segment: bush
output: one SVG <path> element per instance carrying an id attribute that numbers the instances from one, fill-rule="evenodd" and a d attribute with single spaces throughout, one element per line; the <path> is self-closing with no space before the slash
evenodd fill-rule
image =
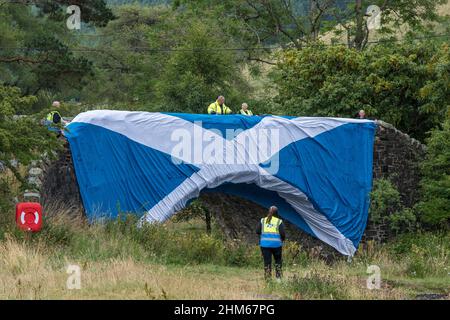
<path id="1" fill-rule="evenodd" d="M 369 214 L 369 218 L 370 222 L 376 224 L 387 223 L 390 229 L 397 234 L 405 232 L 411 232 L 417 229 L 417 219 L 414 210 L 410 208 L 404 208 L 401 203 L 400 194 L 390 180 L 386 179 L 378 179 L 374 181 L 373 188 L 371 195 L 371 204 Z"/>
<path id="2" fill-rule="evenodd" d="M 368 50 L 359 51 L 341 46 L 311 46 L 297 50 L 285 50 L 281 52 L 276 72 L 276 80 L 278 95 L 276 99 L 282 107 L 284 113 L 291 115 L 353 117 L 358 110 L 365 109 L 369 116 L 391 123 L 398 129 L 419 139 L 423 139 L 428 131 L 437 125 L 445 115 L 449 99 L 449 84 L 448 69 L 450 64 L 449 57 L 449 45 L 441 45 L 431 42 L 406 42 L 401 44 L 376 46 Z"/>
<path id="3" fill-rule="evenodd" d="M 225 243 L 224 261 L 226 265 L 234 266 L 238 267 L 249 266 L 260 266 L 262 263 L 260 248 L 257 246 L 251 246 L 246 244 L 239 240 L 233 240 Z"/>
<path id="4" fill-rule="evenodd" d="M 11 191 L 9 183 L 6 179 L 0 179 L 0 235 L 4 235 L 3 234 L 9 226 L 13 220 L 11 217 L 13 217 L 13 207 L 14 209 L 13 195 Z"/>
<path id="5" fill-rule="evenodd" d="M 444 277 L 448 276 L 448 267 L 450 263 L 450 234 L 443 232 L 435 233 L 428 232 L 424 233 L 409 233 L 398 236 L 396 240 L 391 243 L 387 246 L 388 251 L 396 261 L 404 261 L 406 264 L 406 272 L 408 276 L 422 278 L 426 276 L 433 276 Z"/>
<path id="6" fill-rule="evenodd" d="M 433 130 L 429 139 L 427 140 L 428 146 L 426 158 L 422 164 L 421 169 L 423 176 L 421 183 L 422 191 L 422 201 L 417 205 L 417 209 L 420 213 L 420 220 L 426 224 L 434 227 L 449 228 L 450 214 L 450 118 L 443 122 L 442 129 Z"/>
<path id="7" fill-rule="evenodd" d="M 409 276 L 416 278 L 424 278 L 427 274 L 427 267 L 424 262 L 420 257 L 414 257 L 408 262 L 406 271 Z"/>
<path id="8" fill-rule="evenodd" d="M 294 294 L 294 296 L 298 295 L 303 298 L 308 299 L 345 299 L 348 295 L 346 291 L 346 286 L 342 284 L 339 280 L 329 274 L 314 270 L 304 277 L 294 276 L 286 282 L 285 287 L 290 293 Z"/>
<path id="9" fill-rule="evenodd" d="M 413 232 L 417 227 L 417 219 L 415 214 L 413 210 L 409 208 L 404 208 L 399 211 L 394 213 L 388 217 L 389 226 L 395 233 L 406 232 Z"/>
<path id="10" fill-rule="evenodd" d="M 223 243 L 218 239 L 211 236 L 212 235 L 203 234 L 199 238 L 187 237 L 188 241 L 185 246 L 183 252 L 176 252 L 176 254 L 184 255 L 191 261 L 195 263 L 213 263 L 222 264 L 223 254 L 225 250 Z"/>
<path id="11" fill-rule="evenodd" d="M 389 179 L 376 179 L 373 184 L 373 188 L 371 194 L 371 202 L 370 209 L 369 213 L 370 221 L 374 223 L 380 223 L 384 222 L 386 217 L 390 215 L 396 211 L 401 207 L 400 200 L 400 195 L 398 191 Z"/>

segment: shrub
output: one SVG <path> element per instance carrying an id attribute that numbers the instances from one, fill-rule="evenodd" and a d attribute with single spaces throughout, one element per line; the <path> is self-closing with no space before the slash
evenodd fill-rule
<path id="1" fill-rule="evenodd" d="M 14 204 L 12 200 L 13 196 L 8 182 L 6 179 L 0 179 L 0 236 L 2 236 L 6 231 L 12 223 L 13 219 L 13 212 Z"/>
<path id="2" fill-rule="evenodd" d="M 376 179 L 373 184 L 373 189 L 371 193 L 371 204 L 369 212 L 369 222 L 376 224 L 380 224 L 387 223 L 390 230 L 397 234 L 415 231 L 418 227 L 416 215 L 414 209 L 406 208 L 401 204 L 400 193 L 390 180 L 386 179 Z"/>
<path id="3" fill-rule="evenodd" d="M 216 263 L 221 264 L 222 262 L 224 247 L 223 243 L 218 239 L 212 236 L 207 234 L 203 234 L 198 238 L 194 239 L 191 237 L 187 237 L 188 241 L 185 246 L 186 252 L 184 253 L 191 262 L 198 263 Z M 182 256 L 184 252 L 179 252 L 180 256 Z"/>
<path id="4" fill-rule="evenodd" d="M 427 274 L 427 267 L 423 260 L 419 257 L 413 257 L 408 262 L 406 271 L 409 276 L 416 278 L 424 278 Z"/>
<path id="5" fill-rule="evenodd" d="M 389 226 L 395 233 L 406 232 L 413 232 L 417 227 L 417 221 L 416 216 L 413 210 L 409 208 L 404 208 L 399 211 L 394 213 L 388 217 Z"/>
<path id="6" fill-rule="evenodd" d="M 311 46 L 297 50 L 282 50 L 276 69 L 277 100 L 280 104 L 283 112 L 290 115 L 321 116 L 335 116 L 352 117 L 357 110 L 364 109 L 370 116 L 391 123 L 398 129 L 419 139 L 423 139 L 427 131 L 436 126 L 446 114 L 449 98 L 449 45 L 440 46 L 432 42 L 406 42 L 401 44 L 376 46 L 368 50 L 359 51 L 341 46 Z"/>
<path id="7" fill-rule="evenodd" d="M 326 273 L 315 270 L 313 270 L 304 277 L 294 276 L 286 282 L 285 287 L 291 293 L 295 295 L 299 295 L 303 298 L 310 299 L 344 299 L 349 295 L 346 291 L 346 286 L 337 279 Z"/>
<path id="8" fill-rule="evenodd" d="M 234 240 L 232 241 L 228 241 L 225 245 L 224 260 L 227 265 L 240 267 L 245 266 L 257 266 L 261 263 L 261 255 L 260 250 L 258 246 L 250 246 L 246 244 L 239 240 Z"/>
<path id="9" fill-rule="evenodd" d="M 428 232 L 424 233 L 407 233 L 399 236 L 391 243 L 387 247 L 388 251 L 394 260 L 406 262 L 406 272 L 408 276 L 417 277 L 423 277 L 432 275 L 437 276 L 448 276 L 448 267 L 450 263 L 450 233 L 441 232 L 435 233 Z"/>
<path id="10" fill-rule="evenodd" d="M 371 193 L 371 202 L 369 216 L 371 222 L 376 223 L 380 223 L 384 222 L 386 217 L 390 215 L 399 209 L 401 205 L 400 202 L 400 195 L 398 191 L 389 179 L 376 179 L 373 184 L 373 189 Z"/>
<path id="11" fill-rule="evenodd" d="M 310 261 L 310 257 L 308 257 L 308 253 L 304 250 L 303 251 L 301 245 L 296 242 L 290 241 L 286 241 L 283 246 L 283 264 L 286 265 L 299 265 L 303 267 L 307 266 L 308 262 Z"/>
<path id="12" fill-rule="evenodd" d="M 436 129 L 431 132 L 431 135 L 427 142 L 428 149 L 426 158 L 422 164 L 421 170 L 424 177 L 421 182 L 422 192 L 422 201 L 416 206 L 420 214 L 420 220 L 426 224 L 435 227 L 448 228 L 450 219 L 450 118 L 443 123 L 442 129 Z"/>

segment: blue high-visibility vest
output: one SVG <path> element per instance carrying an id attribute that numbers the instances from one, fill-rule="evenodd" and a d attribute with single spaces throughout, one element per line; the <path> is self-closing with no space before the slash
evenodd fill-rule
<path id="1" fill-rule="evenodd" d="M 261 229 L 260 246 L 266 248 L 278 248 L 282 246 L 282 242 L 281 237 L 279 231 L 279 227 L 283 221 L 280 219 L 272 216 L 270 223 L 267 223 L 267 218 L 261 219 Z"/>

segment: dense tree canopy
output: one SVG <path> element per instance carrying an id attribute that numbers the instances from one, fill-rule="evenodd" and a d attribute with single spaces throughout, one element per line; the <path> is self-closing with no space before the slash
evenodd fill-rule
<path id="1" fill-rule="evenodd" d="M 33 96 L 23 96 L 19 88 L 0 85 L 0 162 L 5 166 L 11 169 L 18 179 L 22 180 L 17 170 L 12 164 L 11 160 L 16 160 L 23 164 L 27 164 L 31 160 L 55 149 L 57 145 L 56 138 L 45 128 L 39 124 L 39 119 L 32 117 L 16 117 L 17 113 L 23 113 L 27 111 L 37 99 Z"/>
<path id="2" fill-rule="evenodd" d="M 124 100 L 147 110 L 156 110 L 204 113 L 208 104 L 221 94 L 226 95 L 232 104 L 237 104 L 250 90 L 241 73 L 243 62 L 240 52 L 223 49 L 233 47 L 233 39 L 222 30 L 218 21 L 207 19 L 198 19 L 189 12 L 174 12 L 170 7 L 146 8 L 135 6 L 124 6 L 117 9 L 118 19 L 110 23 L 103 31 L 106 36 L 100 40 L 95 52 L 88 55 L 98 68 L 92 83 L 82 93 L 83 98 L 107 103 Z"/>
<path id="3" fill-rule="evenodd" d="M 307 115 L 352 117 L 358 110 L 365 109 L 370 117 L 384 120 L 393 124 L 403 131 L 423 140 L 426 133 L 444 119 L 449 106 L 449 61 L 450 53 L 449 46 L 426 42 L 412 42 L 388 46 L 375 46 L 369 50 L 359 51 L 341 46 L 325 46 L 321 45 L 309 47 L 302 50 L 293 50 L 282 52 L 278 65 L 277 82 L 279 93 L 277 100 L 286 112 L 293 115 Z"/>

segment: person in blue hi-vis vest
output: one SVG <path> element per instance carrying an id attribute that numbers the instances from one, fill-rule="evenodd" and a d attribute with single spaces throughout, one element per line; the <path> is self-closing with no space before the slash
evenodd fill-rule
<path id="1" fill-rule="evenodd" d="M 258 224 L 256 232 L 260 237 L 260 245 L 264 263 L 264 274 L 266 280 L 270 280 L 272 276 L 272 256 L 274 257 L 275 263 L 276 279 L 280 280 L 282 276 L 282 246 L 286 236 L 285 233 L 285 229 L 283 221 L 275 216 L 278 212 L 277 207 L 273 206 L 269 209 L 267 217 L 261 219 Z"/>

